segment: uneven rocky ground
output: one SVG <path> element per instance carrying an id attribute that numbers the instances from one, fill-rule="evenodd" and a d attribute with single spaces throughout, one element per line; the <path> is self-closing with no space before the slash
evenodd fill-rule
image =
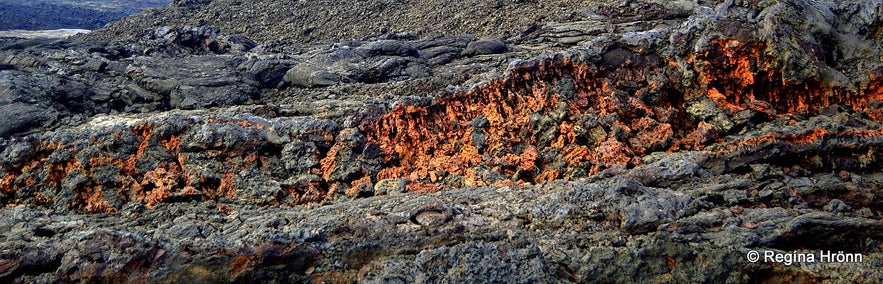
<path id="1" fill-rule="evenodd" d="M 31 0 L 27 1 L 13 0 L 0 0 L 0 30 L 45 30 L 68 29 L 84 29 L 91 30 L 101 28 L 111 21 L 115 21 L 144 9 L 157 7 L 169 4 L 170 0 L 139 0 L 135 1 L 117 0 Z"/>
<path id="2" fill-rule="evenodd" d="M 883 1 L 502 1 L 446 6 L 430 1 L 362 1 L 317 13 L 322 1 L 182 1 L 123 20 L 102 31 L 71 40 L 0 40 L 0 232 L 0 282 L 399 282 L 403 283 L 672 282 L 883 282 L 883 179 L 880 150 L 883 138 Z M 814 253 L 827 250 L 863 255 L 861 263 L 802 263 L 748 262 L 747 252 Z"/>
<path id="3" fill-rule="evenodd" d="M 525 0 L 468 1 L 464 0 L 446 1 L 429 0 L 412 1 L 377 0 L 371 1 L 350 1 L 343 5 L 338 1 L 278 1 L 268 0 L 248 1 L 226 0 L 178 0 L 163 8 L 140 14 L 112 24 L 102 31 L 88 36 L 91 39 L 139 38 L 139 32 L 167 25 L 214 26 L 221 28 L 225 33 L 246 35 L 259 42 L 281 41 L 302 43 L 320 41 L 329 42 L 398 33 L 409 33 L 420 37 L 460 35 L 466 33 L 483 37 L 517 37 L 535 32 L 544 22 L 566 22 L 584 18 L 595 14 L 588 8 L 601 5 L 610 10 L 620 10 L 619 5 L 629 7 L 621 1 L 581 1 L 567 0 L 547 1 Z"/>

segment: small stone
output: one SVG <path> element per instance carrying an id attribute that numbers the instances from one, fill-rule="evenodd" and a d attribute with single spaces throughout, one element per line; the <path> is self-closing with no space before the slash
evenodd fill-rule
<path id="1" fill-rule="evenodd" d="M 389 179 L 384 179 L 377 182 L 374 186 L 374 191 L 375 195 L 394 195 L 399 194 L 405 191 L 408 180 L 404 178 L 391 178 Z"/>
<path id="2" fill-rule="evenodd" d="M 464 56 L 474 56 L 481 55 L 494 54 L 505 53 L 508 49 L 506 45 L 503 41 L 496 39 L 487 39 L 485 40 L 480 40 L 471 42 L 461 54 Z"/>
<path id="3" fill-rule="evenodd" d="M 866 207 L 861 209 L 856 212 L 858 216 L 866 218 L 871 218 L 875 216 L 874 212 L 870 209 Z"/>
<path id="4" fill-rule="evenodd" d="M 712 100 L 706 98 L 702 98 L 695 101 L 685 103 L 686 107 L 686 112 L 696 121 L 701 121 L 711 125 L 718 131 L 726 133 L 732 129 L 735 125 L 730 119 Z"/>
<path id="5" fill-rule="evenodd" d="M 852 207 L 851 207 L 843 201 L 839 199 L 831 199 L 824 207 L 824 209 L 829 212 L 834 213 L 839 213 L 852 211 Z"/>
<path id="6" fill-rule="evenodd" d="M 440 204 L 428 204 L 414 211 L 411 215 L 411 221 L 419 225 L 427 227 L 437 227 L 449 221 L 453 215 L 453 210 Z"/>
<path id="7" fill-rule="evenodd" d="M 478 116 L 469 123 L 470 126 L 474 128 L 483 128 L 488 127 L 489 123 L 488 119 L 484 116 Z"/>
<path id="8" fill-rule="evenodd" d="M 292 85 L 306 88 L 323 87 L 335 85 L 339 84 L 343 79 L 340 75 L 308 65 L 300 64 L 288 70 L 282 80 Z"/>

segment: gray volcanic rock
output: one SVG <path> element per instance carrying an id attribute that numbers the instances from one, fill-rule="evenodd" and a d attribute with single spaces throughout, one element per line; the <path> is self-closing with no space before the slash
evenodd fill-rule
<path id="1" fill-rule="evenodd" d="M 234 69 L 240 62 L 220 57 L 210 56 L 195 56 L 184 58 L 157 59 L 152 57 L 135 57 L 132 64 L 126 68 L 126 77 L 136 82 L 139 87 L 158 95 L 159 102 L 167 103 L 169 107 L 176 109 L 200 109 L 212 107 L 221 107 L 245 104 L 259 95 L 259 84 L 252 75 Z M 192 72 L 199 69 L 201 72 Z"/>
<path id="2" fill-rule="evenodd" d="M 262 207 L 194 202 L 162 204 L 151 210 L 90 215 L 47 213 L 34 207 L 20 206 L 3 211 L 5 250 L 0 257 L 9 262 L 3 277 L 35 277 L 39 271 L 62 271 L 58 277 L 112 276 L 124 282 L 146 278 L 164 281 L 203 279 L 222 281 L 241 279 L 322 279 L 336 282 L 355 281 L 376 282 L 399 281 L 429 282 L 463 280 L 515 282 L 591 282 L 602 278 L 614 281 L 657 281 L 672 277 L 683 280 L 735 282 L 757 280 L 779 274 L 799 273 L 798 267 L 746 262 L 743 254 L 750 249 L 785 251 L 801 246 L 820 249 L 835 247 L 865 251 L 855 239 L 878 240 L 881 223 L 875 218 L 838 216 L 810 209 L 794 210 L 789 207 L 755 208 L 751 204 L 764 201 L 751 197 L 737 205 L 707 196 L 684 194 L 698 187 L 726 185 L 721 191 L 743 191 L 731 181 L 742 175 L 725 174 L 713 179 L 697 178 L 685 180 L 692 185 L 665 189 L 648 188 L 629 178 L 606 179 L 595 182 L 558 182 L 540 186 L 467 189 L 431 194 L 410 194 L 370 198 L 319 207 Z M 841 265 L 821 263 L 810 267 L 815 271 L 844 271 L 843 278 L 862 279 L 874 276 L 874 253 L 863 263 L 856 263 L 846 272 Z M 9 253 L 16 251 L 32 251 L 39 247 L 51 253 L 28 255 Z M 633 211 L 638 206 L 660 213 L 661 218 Z M 135 271 L 108 263 L 140 263 Z M 815 176 L 821 181 L 839 183 L 840 178 Z M 202 267 L 211 273 L 195 274 L 194 267 Z M 340 269 L 354 271 L 350 276 L 334 273 Z M 823 274 L 818 279 L 841 279 Z M 76 260 L 77 267 L 66 267 Z M 634 225 L 656 223 L 660 226 Z"/>
<path id="3" fill-rule="evenodd" d="M 86 43 L 60 40 L 36 40 L 12 42 L 2 47 L 0 61 L 13 67 L 2 78 L 3 104 L 22 103 L 23 119 L 19 122 L 10 122 L 4 131 L 13 134 L 20 131 L 80 124 L 87 117 L 99 114 L 128 113 L 144 113 L 177 109 L 201 109 L 276 101 L 291 104 L 316 103 L 315 96 L 328 96 L 324 91 L 310 88 L 346 84 L 345 90 L 333 91 L 349 93 L 350 97 L 361 93 L 373 95 L 389 88 L 379 83 L 408 81 L 423 78 L 424 89 L 462 82 L 470 75 L 500 70 L 503 66 L 487 66 L 483 61 L 473 61 L 458 54 L 460 50 L 477 38 L 463 37 L 411 40 L 350 41 L 328 49 L 323 45 L 309 46 L 291 53 L 273 53 L 268 46 L 262 46 L 255 52 L 247 53 L 256 46 L 245 37 L 221 35 L 215 28 L 163 27 L 150 32 L 139 41 L 103 42 Z M 39 116 L 29 115 L 25 110 L 34 107 L 48 111 Z M 424 53 L 433 47 L 454 50 L 445 54 Z M 516 58 L 518 54 L 498 54 L 500 61 Z M 338 104 L 323 107 L 332 111 L 345 110 Z M 301 91 L 309 93 L 300 95 L 290 94 Z M 370 85 L 354 85 L 350 83 L 365 83 Z"/>
<path id="4" fill-rule="evenodd" d="M 471 56 L 503 53 L 507 51 L 507 47 L 505 43 L 500 40 L 491 39 L 489 40 L 482 40 L 471 42 L 467 46 L 462 52 L 462 55 L 467 56 Z"/>
<path id="5" fill-rule="evenodd" d="M 0 137 L 9 137 L 11 134 L 23 132 L 33 128 L 41 126 L 47 119 L 47 117 L 43 110 L 39 109 L 34 106 L 20 103 L 14 103 L 0 106 L 0 133 Z"/>
<path id="6" fill-rule="evenodd" d="M 530 33 L 544 22 L 565 22 L 580 18 L 580 10 L 597 7 L 615 9 L 621 5 L 616 1 L 598 1 L 589 6 L 581 1 L 566 0 L 546 1 L 431 1 L 407 2 L 384 0 L 380 1 L 339 3 L 334 1 L 308 1 L 284 2 L 267 0 L 244 2 L 225 0 L 209 1 L 174 1 L 171 5 L 139 14 L 111 24 L 103 30 L 88 35 L 84 38 L 106 40 L 120 37 L 131 39 L 136 37 L 138 31 L 169 25 L 182 26 L 210 25 L 219 27 L 223 32 L 230 34 L 243 34 L 263 43 L 275 40 L 300 43 L 329 42 L 390 34 L 405 33 L 423 37 L 460 35 L 466 33 L 479 36 L 508 38 Z M 243 25 L 241 21 L 248 21 L 248 25 Z"/>
<path id="7" fill-rule="evenodd" d="M 0 41 L 0 106 L 0 282 L 280 282 L 383 283 L 492 282 L 496 283 L 691 282 L 880 282 L 883 247 L 883 173 L 883 72 L 882 1 L 625 1 L 571 2 L 494 1 L 472 5 L 469 17 L 449 2 L 392 3 L 373 1 L 331 6 L 321 1 L 281 2 L 183 1 L 136 16 L 87 37 L 107 41 L 49 40 Z M 750 253 L 813 254 L 816 261 L 748 261 Z M 819 261 L 821 253 L 861 254 L 861 261 L 838 263 Z M 181 25 L 204 20 L 219 27 Z M 126 37 L 112 40 L 108 35 L 124 30 Z"/>

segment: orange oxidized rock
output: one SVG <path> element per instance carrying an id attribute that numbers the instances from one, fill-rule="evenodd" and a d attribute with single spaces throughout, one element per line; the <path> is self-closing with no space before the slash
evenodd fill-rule
<path id="1" fill-rule="evenodd" d="M 822 77 L 816 78 L 811 77 L 799 82 L 792 82 L 785 78 L 774 62 L 778 59 L 765 56 L 766 44 L 758 42 L 747 43 L 734 40 L 718 39 L 711 41 L 711 48 L 688 61 L 693 61 L 700 73 L 700 86 L 695 90 L 707 89 L 705 95 L 711 98 L 721 107 L 733 113 L 746 109 L 751 109 L 769 114 L 798 112 L 809 113 L 831 105 L 847 106 L 855 110 L 861 110 L 871 102 L 883 100 L 880 72 L 876 71 L 867 75 L 868 86 L 852 86 L 845 83 L 831 81 L 833 77 L 843 77 L 838 71 L 826 66 L 821 67 Z"/>
<path id="2" fill-rule="evenodd" d="M 638 164 L 634 154 L 665 149 L 675 136 L 674 128 L 648 115 L 655 113 L 650 106 L 613 86 L 612 81 L 604 77 L 628 77 L 636 81 L 636 87 L 650 86 L 646 80 L 631 77 L 658 66 L 652 61 L 641 67 L 632 61 L 628 73 L 617 70 L 598 72 L 586 65 L 574 62 L 562 55 L 549 59 L 539 60 L 514 68 L 509 76 L 492 81 L 488 84 L 468 91 L 444 94 L 427 105 L 401 105 L 379 118 L 368 134 L 370 142 L 378 144 L 388 156 L 386 160 L 397 161 L 396 170 L 384 170 L 378 178 L 407 177 L 417 182 L 433 182 L 439 174 L 428 174 L 443 170 L 442 175 L 470 176 L 465 180 L 471 184 L 492 184 L 498 180 L 484 180 L 497 174 L 527 182 L 567 178 L 563 173 L 573 174 L 575 169 L 586 169 L 590 174 L 612 166 L 633 166 Z M 668 112 L 666 119 L 677 121 L 680 114 Z M 678 131 L 686 131 L 692 127 L 681 127 Z M 482 165 L 499 165 L 493 169 Z M 632 123 L 633 128 L 621 122 Z"/>

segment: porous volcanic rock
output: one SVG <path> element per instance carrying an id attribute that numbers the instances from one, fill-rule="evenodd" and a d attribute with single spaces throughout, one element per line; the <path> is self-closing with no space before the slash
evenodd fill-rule
<path id="1" fill-rule="evenodd" d="M 532 11 L 553 2 L 511 1 L 478 5 L 476 10 L 501 12 L 484 20 L 512 19 L 496 33 L 476 31 L 472 21 L 438 34 L 413 29 L 449 12 L 431 14 L 399 9 L 408 3 L 362 2 L 328 12 L 376 14 L 380 20 L 335 33 L 336 22 L 319 22 L 307 32 L 289 33 L 293 26 L 255 25 L 251 32 L 232 18 L 267 22 L 283 8 L 256 19 L 252 5 L 282 5 L 280 1 L 247 3 L 220 1 L 175 1 L 171 6 L 136 16 L 86 38 L 101 38 L 122 29 L 135 37 L 101 41 L 55 40 L 3 41 L 0 52 L 0 109 L 5 119 L 0 128 L 0 282 L 366 282 L 370 283 L 505 282 L 878 282 L 882 280 L 883 153 L 883 1 L 602 1 L 593 5 L 558 1 L 570 17 L 539 20 Z M 751 262 L 745 256 L 750 252 L 816 253 L 815 263 Z M 373 33 L 393 17 L 390 13 L 426 17 L 395 30 Z M 861 263 L 819 263 L 819 252 L 862 254 Z M 217 28 L 181 25 L 226 6 Z M 169 19 L 170 27 L 135 20 L 148 17 Z M 534 25 L 514 36 L 506 30 L 525 23 Z M 325 2 L 301 1 L 285 7 L 303 8 Z M 413 5 L 416 10 L 437 7 L 428 1 Z"/>
<path id="2" fill-rule="evenodd" d="M 102 31 L 86 36 L 86 38 L 103 40 L 123 38 L 132 39 L 141 31 L 168 25 L 215 25 L 228 34 L 244 34 L 261 42 L 280 41 L 304 43 L 321 41 L 328 42 L 389 34 L 405 33 L 421 37 L 444 36 L 454 36 L 466 33 L 484 37 L 516 37 L 533 33 L 545 22 L 566 22 L 582 18 L 584 14 L 594 8 L 617 10 L 622 3 L 615 1 L 598 1 L 589 5 L 581 1 L 569 0 L 544 1 L 530 0 L 472 1 L 396 1 L 386 0 L 349 2 L 345 4 L 335 1 L 280 1 L 264 0 L 256 1 L 211 0 L 207 1 L 175 1 L 170 5 L 138 14 L 110 24 Z M 248 21 L 248 25 L 240 24 Z"/>

